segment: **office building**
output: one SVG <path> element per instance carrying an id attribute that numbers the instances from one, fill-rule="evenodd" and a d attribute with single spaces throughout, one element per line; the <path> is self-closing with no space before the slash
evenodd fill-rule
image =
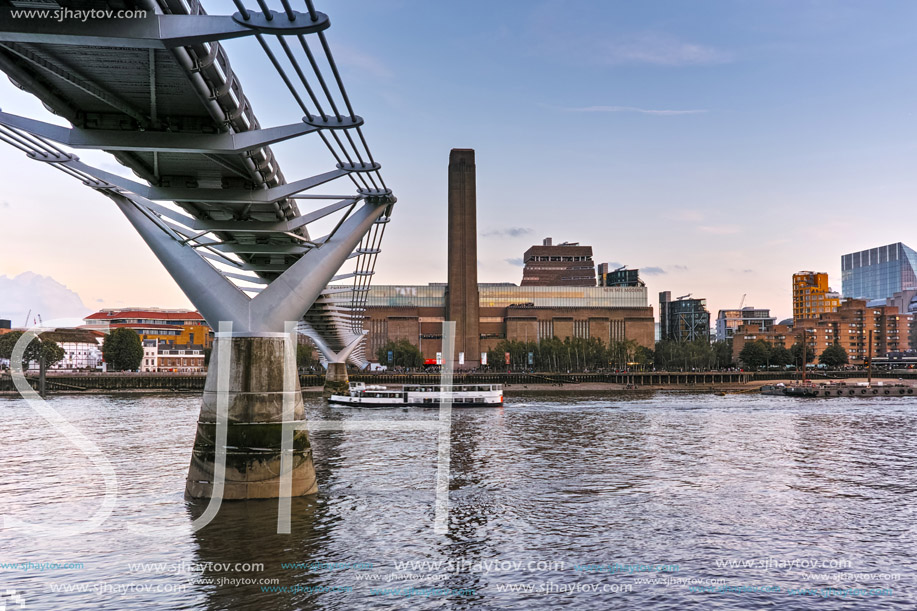
<path id="1" fill-rule="evenodd" d="M 769 309 L 761 309 L 748 306 L 740 309 L 719 310 L 717 318 L 715 335 L 716 341 L 730 341 L 738 327 L 747 326 L 755 327 L 761 331 L 767 331 L 775 325 L 776 317 L 771 317 Z"/>
<path id="2" fill-rule="evenodd" d="M 826 313 L 836 311 L 840 304 L 840 295 L 832 290 L 828 284 L 828 274 L 823 272 L 801 271 L 793 275 L 793 319 L 811 318 Z"/>
<path id="3" fill-rule="evenodd" d="M 842 281 L 842 292 L 844 297 L 870 300 L 888 298 L 900 291 L 917 288 L 917 252 L 901 242 L 843 255 L 841 259 Z"/>
<path id="4" fill-rule="evenodd" d="M 523 255 L 524 266 L 521 286 L 573 286 L 596 287 L 596 275 L 592 246 L 583 246 L 575 242 L 566 242 L 554 245 L 551 237 L 544 239 L 543 244 L 530 247 Z"/>
<path id="5" fill-rule="evenodd" d="M 710 337 L 710 313 L 706 310 L 706 299 L 690 299 L 690 294 L 672 300 L 670 291 L 659 292 L 660 314 L 660 336 L 663 341 L 669 340 L 683 342 L 701 339 L 709 341 Z"/>

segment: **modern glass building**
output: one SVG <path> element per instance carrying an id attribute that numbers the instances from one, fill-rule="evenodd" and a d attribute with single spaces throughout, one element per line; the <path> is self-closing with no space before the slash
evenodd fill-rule
<path id="1" fill-rule="evenodd" d="M 903 290 L 917 288 L 917 251 L 899 242 L 883 246 L 844 255 L 841 258 L 842 280 L 842 293 L 844 297 L 863 299 L 886 299 Z"/>
<path id="2" fill-rule="evenodd" d="M 530 307 L 615 308 L 644 308 L 648 306 L 646 287 L 638 287 L 517 286 L 510 284 L 494 284 L 480 283 L 478 287 L 480 307 L 484 308 L 517 306 Z M 446 284 L 431 284 L 410 286 L 372 285 L 368 291 L 367 307 L 446 307 Z"/>

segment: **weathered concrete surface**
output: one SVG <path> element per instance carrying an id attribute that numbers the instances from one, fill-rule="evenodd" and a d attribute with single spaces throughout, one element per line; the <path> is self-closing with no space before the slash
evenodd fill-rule
<path id="1" fill-rule="evenodd" d="M 266 337 L 233 337 L 230 342 L 227 449 L 225 481 L 223 498 L 227 500 L 274 498 L 279 497 L 279 482 L 284 398 L 293 404 L 293 421 L 304 421 L 304 408 L 298 375 L 292 375 L 290 392 L 284 392 L 284 338 L 280 336 Z M 218 395 L 219 349 L 218 343 L 214 348 L 207 377 L 185 493 L 192 498 L 210 498 L 213 492 Z M 294 430 L 293 435 L 292 497 L 315 493 L 317 486 L 310 445 L 306 430 Z"/>
<path id="2" fill-rule="evenodd" d="M 349 380 L 346 365 L 346 363 L 328 363 L 325 382 L 324 386 L 323 397 L 328 398 L 333 394 L 343 395 L 348 393 L 349 389 Z"/>

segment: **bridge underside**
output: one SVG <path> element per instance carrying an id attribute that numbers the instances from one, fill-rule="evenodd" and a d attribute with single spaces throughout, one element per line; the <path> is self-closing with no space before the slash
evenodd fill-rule
<path id="1" fill-rule="evenodd" d="M 362 119 L 354 113 L 324 34 L 330 21 L 305 0 L 302 13 L 293 10 L 288 0 L 280 0 L 274 12 L 259 13 L 238 2 L 235 15 L 208 16 L 196 0 L 62 0 L 59 5 L 73 11 L 146 11 L 143 16 L 82 19 L 13 18 L 9 11 L 30 3 L 0 0 L 0 67 L 17 87 L 38 97 L 49 111 L 70 124 L 0 113 L 0 140 L 112 199 L 212 327 L 231 322 L 231 331 L 218 333 L 213 366 L 208 378 L 188 484 L 190 496 L 213 495 L 218 395 L 228 393 L 229 445 L 233 450 L 225 484 L 227 498 L 276 497 L 281 438 L 272 436 L 287 418 L 303 418 L 298 383 L 284 382 L 284 359 L 291 354 L 284 332 L 298 329 L 313 340 L 326 362 L 365 362 L 361 349 L 363 305 L 384 230 L 395 202 L 363 137 Z M 255 39 L 263 52 L 263 59 L 303 116 L 300 121 L 261 126 L 220 42 L 236 38 Z M 270 146 L 314 142 L 330 153 L 328 166 L 321 173 L 287 180 Z M 305 432 L 298 432 L 294 445 L 294 495 L 314 491 L 314 473 Z M 82 161 L 73 150 L 102 151 L 112 155 L 127 172 L 109 172 Z M 219 386 L 216 371 L 223 366 L 231 373 L 226 384 Z"/>

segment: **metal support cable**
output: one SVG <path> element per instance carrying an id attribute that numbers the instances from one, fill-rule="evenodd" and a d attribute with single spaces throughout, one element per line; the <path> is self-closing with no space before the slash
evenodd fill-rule
<path id="1" fill-rule="evenodd" d="M 257 1 L 263 12 L 267 20 L 270 21 L 274 18 L 270 11 L 265 1 L 266 0 L 257 0 Z"/>
<path id="2" fill-rule="evenodd" d="M 73 178 L 77 179 L 81 182 L 86 182 L 86 178 L 75 170 L 62 164 L 52 164 L 55 168 L 59 170 Z M 93 178 L 92 181 L 96 181 Z"/>
<path id="3" fill-rule="evenodd" d="M 362 167 L 367 167 L 363 159 L 350 134 L 350 130 L 344 130 L 344 133 L 351 146 L 353 148 L 358 160 Z"/>
<path id="4" fill-rule="evenodd" d="M 38 151 L 35 151 L 20 144 L 17 141 L 9 139 L 8 137 L 1 133 L 0 134 L 0 140 L 1 140 L 28 154 L 33 155 L 39 154 Z M 47 154 L 43 154 L 43 156 L 47 156 Z"/>
<path id="5" fill-rule="evenodd" d="M 341 142 L 335 130 L 330 133 L 340 148 L 346 159 L 347 159 L 348 163 L 353 164 L 353 161 L 349 154 Z"/>
<path id="6" fill-rule="evenodd" d="M 45 138 L 31 134 L 23 130 L 2 126 L 8 130 L 16 133 L 19 137 L 34 143 L 38 146 L 50 152 L 51 151 L 63 156 L 69 156 L 67 153 L 54 145 Z"/>
<path id="7" fill-rule="evenodd" d="M 273 52 L 260 33 L 256 37 L 276 70 L 283 80 L 301 108 L 310 120 L 314 118 L 302 100 L 286 73 L 280 65 Z"/>
<path id="8" fill-rule="evenodd" d="M 284 50 L 289 60 L 307 91 L 314 105 L 315 105 L 323 120 L 327 120 L 327 116 L 307 80 L 299 64 L 284 38 L 281 36 L 277 36 L 278 41 Z"/>
<path id="9" fill-rule="evenodd" d="M 233 0 L 236 6 L 245 21 L 250 20 L 251 16 L 249 12 L 241 0 Z"/>
<path id="10" fill-rule="evenodd" d="M 370 161 L 373 165 L 376 163 L 369 148 L 360 126 L 359 125 L 356 129 L 360 139 L 366 151 Z"/>
<path id="11" fill-rule="evenodd" d="M 313 22 L 319 20 L 314 7 L 312 0 L 304 0 L 311 19 Z"/>
<path id="12" fill-rule="evenodd" d="M 356 116 L 351 105 L 349 98 L 344 87 L 343 82 L 338 69 L 332 55 L 324 33 L 320 31 L 318 35 L 327 59 L 337 83 L 341 93 L 352 119 L 355 120 Z"/>
<path id="13" fill-rule="evenodd" d="M 25 137 L 25 135 L 17 130 L 12 129 L 4 125 L 0 125 L 0 132 L 20 143 L 25 147 L 29 147 L 29 151 L 33 154 L 39 154 L 44 157 L 48 157 L 50 155 L 50 151 L 43 149 L 41 145 Z"/>
<path id="14" fill-rule="evenodd" d="M 304 35 L 300 34 L 298 38 L 304 51 L 321 86 L 338 120 L 342 121 L 342 116 L 329 89 L 322 73 L 306 40 Z"/>
<path id="15" fill-rule="evenodd" d="M 286 13 L 288 18 L 291 22 L 296 20 L 295 14 L 292 9 L 290 3 L 289 5 L 289 0 L 281 0 L 281 4 L 283 5 L 284 10 Z"/>

